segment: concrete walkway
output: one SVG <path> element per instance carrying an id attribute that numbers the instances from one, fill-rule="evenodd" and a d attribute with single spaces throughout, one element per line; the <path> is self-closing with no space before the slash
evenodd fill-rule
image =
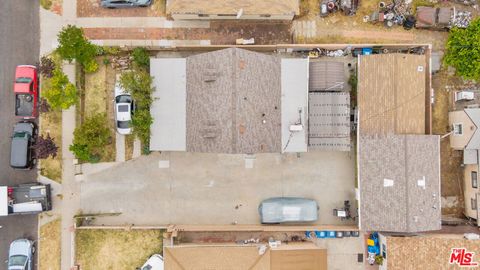
<path id="1" fill-rule="evenodd" d="M 139 139 L 137 138 L 135 138 L 133 147 L 133 151 L 132 158 L 137 158 L 141 156 L 142 149 L 141 148 L 141 143 Z"/>
<path id="2" fill-rule="evenodd" d="M 75 177 L 75 168 L 74 164 L 75 158 L 72 152 L 69 151 L 69 147 L 72 143 L 73 139 L 73 132 L 76 126 L 76 110 L 74 105 L 68 109 L 62 112 L 62 149 L 63 165 L 62 180 L 63 198 L 61 208 L 62 221 L 61 230 L 61 269 L 70 269 L 74 264 L 73 258 L 74 256 L 74 216 L 78 211 L 80 203 L 79 199 L 80 189 L 79 183 L 76 182 Z M 64 73 L 68 76 L 70 82 L 75 83 L 75 64 L 64 64 L 63 69 Z"/>
<path id="3" fill-rule="evenodd" d="M 115 161 L 118 162 L 124 162 L 125 160 L 125 136 L 123 135 L 121 135 L 116 132 L 115 131 L 116 141 L 115 139 L 116 145 L 116 156 Z"/>

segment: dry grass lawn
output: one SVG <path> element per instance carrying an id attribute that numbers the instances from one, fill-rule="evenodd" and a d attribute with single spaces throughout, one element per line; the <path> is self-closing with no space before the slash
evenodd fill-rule
<path id="1" fill-rule="evenodd" d="M 98 230 L 81 229 L 76 231 L 76 246 L 75 250 L 76 254 L 76 264 L 80 265 L 80 269 L 85 270 L 94 270 L 98 269 L 107 270 L 130 270 L 140 266 L 153 254 L 162 252 L 163 230 L 113 230 L 108 229 Z"/>
<path id="2" fill-rule="evenodd" d="M 62 115 L 62 111 L 50 111 L 45 113 L 40 113 L 40 134 L 44 136 L 49 134 L 55 142 L 58 147 L 57 155 L 55 158 L 51 158 L 40 160 L 39 168 L 42 175 L 60 183 L 62 182 Z M 42 78 L 41 83 L 43 89 L 47 88 L 50 80 Z"/>
<path id="3" fill-rule="evenodd" d="M 115 161 L 115 135 L 114 133 L 112 119 L 110 119 L 110 111 L 109 111 L 111 100 L 111 93 L 113 90 L 113 85 L 111 85 L 111 68 L 109 65 L 105 65 L 101 63 L 100 57 L 96 62 L 100 63 L 98 70 L 94 73 L 89 73 L 85 74 L 84 105 L 84 117 L 89 117 L 99 113 L 106 115 L 106 120 L 112 128 L 111 136 L 112 138 L 111 143 L 105 146 L 104 152 L 100 161 L 107 162 Z"/>
<path id="4" fill-rule="evenodd" d="M 60 270 L 61 241 L 61 219 L 57 219 L 40 227 L 39 253 L 39 270 Z"/>

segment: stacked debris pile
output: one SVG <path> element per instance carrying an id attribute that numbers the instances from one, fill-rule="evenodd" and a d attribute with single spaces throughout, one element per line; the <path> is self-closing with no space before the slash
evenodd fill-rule
<path id="1" fill-rule="evenodd" d="M 331 13 L 337 12 L 338 11 L 342 11 L 345 15 L 350 16 L 351 16 L 355 15 L 358 8 L 359 2 L 359 0 L 324 0 L 320 2 L 320 16 L 323 17 L 327 16 Z"/>
<path id="2" fill-rule="evenodd" d="M 470 23 L 472 19 L 472 14 L 468 11 L 458 11 L 454 8 L 445 7 L 439 8 L 421 6 L 417 7 L 416 18 L 416 28 L 430 29 L 439 30 L 447 30 L 453 27 L 466 28 Z"/>
<path id="3" fill-rule="evenodd" d="M 451 15 L 450 28 L 454 27 L 463 28 L 467 28 L 472 20 L 472 13 L 468 11 L 458 11 Z"/>
<path id="4" fill-rule="evenodd" d="M 378 22 L 382 23 L 387 27 L 391 27 L 395 25 L 403 25 L 406 21 L 410 22 L 406 25 L 412 25 L 412 17 L 409 17 L 412 15 L 411 8 L 412 0 L 394 0 L 393 2 L 388 4 L 384 2 L 380 2 L 378 10 L 374 12 L 370 15 L 364 16 L 364 22 L 378 23 Z"/>

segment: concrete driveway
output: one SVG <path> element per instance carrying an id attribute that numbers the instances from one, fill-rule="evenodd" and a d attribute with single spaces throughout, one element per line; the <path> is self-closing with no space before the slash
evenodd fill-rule
<path id="1" fill-rule="evenodd" d="M 278 196 L 296 196 L 316 199 L 320 207 L 318 224 L 351 224 L 333 216 L 332 209 L 343 205 L 344 200 L 354 201 L 354 159 L 349 152 L 314 152 L 304 153 L 299 156 L 295 154 L 262 154 L 253 156 L 172 152 L 165 153 L 153 153 L 94 174 L 86 175 L 81 184 L 81 207 L 84 214 L 101 213 L 121 213 L 120 216 L 97 219 L 95 224 L 122 225 L 126 224 L 145 225 L 186 224 L 259 224 L 257 208 L 262 199 Z"/>

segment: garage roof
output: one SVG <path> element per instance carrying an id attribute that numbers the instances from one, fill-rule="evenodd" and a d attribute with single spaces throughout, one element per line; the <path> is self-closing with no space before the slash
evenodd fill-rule
<path id="1" fill-rule="evenodd" d="M 359 55 L 358 85 L 359 125 L 359 130 L 361 134 L 425 134 L 426 126 L 426 98 L 428 92 L 426 88 L 426 55 L 400 54 L 375 54 L 373 55 Z"/>
<path id="2" fill-rule="evenodd" d="M 345 151 L 350 151 L 351 144 L 350 135 L 350 96 L 348 92 L 309 92 L 309 149 Z"/>
<path id="3" fill-rule="evenodd" d="M 441 229 L 440 180 L 440 137 L 435 135 L 405 135 L 371 136 L 361 135 L 359 139 L 359 150 L 358 157 L 359 161 L 360 195 L 360 229 L 367 231 L 413 232 L 436 230 Z"/>
<path id="4" fill-rule="evenodd" d="M 151 126 L 150 151 L 186 151 L 186 61 L 182 58 L 152 58 L 150 61 L 150 73 L 153 78 L 153 83 L 155 87 L 153 94 L 153 102 L 150 109 L 151 114 L 154 120 Z"/>

